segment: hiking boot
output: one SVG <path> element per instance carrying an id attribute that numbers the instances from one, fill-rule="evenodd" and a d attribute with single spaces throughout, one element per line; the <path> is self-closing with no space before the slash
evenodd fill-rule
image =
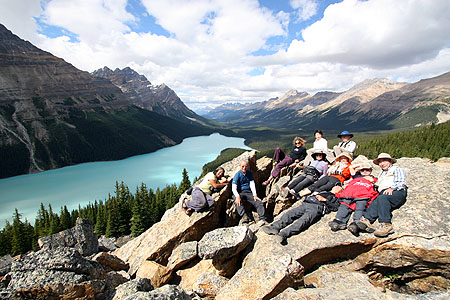
<path id="1" fill-rule="evenodd" d="M 334 220 L 328 223 L 328 224 L 333 232 L 335 232 L 341 230 L 345 230 L 346 228 L 347 227 L 345 222 L 340 221 L 336 219 L 334 219 Z"/>
<path id="2" fill-rule="evenodd" d="M 287 238 L 285 236 L 278 234 L 276 234 L 275 237 L 276 241 L 280 243 L 282 245 L 286 245 L 287 243 Z"/>
<path id="3" fill-rule="evenodd" d="M 255 224 L 259 227 L 262 227 L 263 226 L 271 224 L 265 220 L 260 220 Z"/>
<path id="4" fill-rule="evenodd" d="M 374 232 L 375 230 L 372 226 L 372 225 L 369 220 L 362 216 L 360 219 L 360 220 L 355 221 L 356 224 L 360 231 L 362 231 L 370 233 Z"/>
<path id="5" fill-rule="evenodd" d="M 239 223 L 239 225 L 243 225 L 247 226 L 250 225 L 250 221 L 251 221 L 249 217 L 246 215 L 244 215 L 241 219 Z"/>
<path id="6" fill-rule="evenodd" d="M 270 226 L 264 226 L 261 228 L 261 232 L 262 231 L 267 234 L 270 235 L 274 235 L 278 234 L 279 230 L 278 230 L 272 226 L 268 225 Z"/>
<path id="7" fill-rule="evenodd" d="M 357 222 L 352 222 L 348 227 L 347 229 L 355 236 L 359 236 L 359 229 L 356 223 Z"/>
<path id="8" fill-rule="evenodd" d="M 375 236 L 380 237 L 386 237 L 390 234 L 394 233 L 394 231 L 393 227 L 391 223 L 380 223 L 378 228 L 377 229 L 374 233 Z"/>

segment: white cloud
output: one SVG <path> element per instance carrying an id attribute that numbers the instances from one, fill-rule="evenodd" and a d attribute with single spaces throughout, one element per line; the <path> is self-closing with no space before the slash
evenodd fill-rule
<path id="1" fill-rule="evenodd" d="M 367 78 L 386 77 L 391 79 L 413 81 L 450 71 L 450 3 L 446 0 L 405 0 L 399 1 L 377 0 L 362 1 L 348 0 L 328 6 L 322 19 L 301 31 L 302 40 L 289 41 L 287 33 L 291 20 L 289 16 L 301 12 L 303 21 L 318 13 L 317 1 L 285 0 L 296 10 L 274 12 L 262 6 L 255 0 L 141 0 L 147 12 L 136 12 L 136 17 L 127 10 L 127 0 L 42 0 L 42 10 L 38 0 L 1 0 L 0 22 L 21 37 L 32 41 L 35 45 L 64 59 L 82 70 L 91 71 L 106 66 L 112 68 L 129 66 L 145 76 L 154 84 L 165 83 L 177 92 L 181 99 L 192 106 L 233 101 L 260 101 L 282 95 L 291 88 L 312 93 L 323 90 L 342 91 Z M 142 15 L 148 14 L 168 33 L 168 37 L 149 32 L 133 32 L 131 28 L 139 27 Z M 37 34 L 39 27 L 33 18 L 38 18 L 43 26 L 53 25 L 67 33 L 55 38 Z M 261 49 L 278 51 L 275 55 L 257 56 L 253 54 Z M 265 71 L 256 77 L 248 75 L 255 67 Z"/>
<path id="2" fill-rule="evenodd" d="M 297 21 L 304 21 L 309 19 L 315 15 L 317 14 L 318 6 L 318 2 L 315 0 L 290 0 L 290 4 L 292 8 L 296 10 Z"/>
<path id="3" fill-rule="evenodd" d="M 322 61 L 380 68 L 400 67 L 404 65 L 417 63 L 436 56 L 441 49 L 450 46 L 450 3 L 446 0 L 436 0 L 432 1 L 424 0 L 397 1 L 383 0 L 359 1 L 355 0 L 346 0 L 341 3 L 330 5 L 325 11 L 323 19 L 311 25 L 302 32 L 303 40 L 294 40 L 286 51 L 281 51 L 273 57 L 273 62 L 282 63 L 303 61 L 316 62 Z"/>
<path id="4" fill-rule="evenodd" d="M 36 41 L 36 32 L 38 27 L 33 17 L 40 15 L 42 11 L 41 9 L 39 0 L 18 1 L 4 0 L 0 0 L 0 23 L 5 26 L 15 34 L 23 39 L 31 41 Z"/>

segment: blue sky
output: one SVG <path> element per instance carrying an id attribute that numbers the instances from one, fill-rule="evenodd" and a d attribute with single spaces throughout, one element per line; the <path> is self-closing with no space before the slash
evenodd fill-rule
<path id="1" fill-rule="evenodd" d="M 313 93 L 320 91 L 343 91 L 366 79 L 383 77 L 394 80 L 411 82 L 450 71 L 450 2 L 446 0 L 345 0 L 339 1 L 295 0 L 74 0 L 0 0 L 0 22 L 18 36 L 88 72 L 107 66 L 111 69 L 129 67 L 144 75 L 154 84 L 168 84 L 188 106 L 194 109 L 210 107 L 226 102 L 253 102 L 281 96 L 291 89 Z"/>

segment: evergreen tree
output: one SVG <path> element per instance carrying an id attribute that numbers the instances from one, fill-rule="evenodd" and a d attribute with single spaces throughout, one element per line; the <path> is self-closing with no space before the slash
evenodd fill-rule
<path id="1" fill-rule="evenodd" d="M 0 256 L 7 255 L 5 254 L 10 254 L 12 249 L 12 228 L 11 224 L 7 221 L 6 220 L 5 226 L 2 230 L 0 234 Z"/>
<path id="2" fill-rule="evenodd" d="M 178 191 L 178 197 L 185 191 L 189 188 L 191 187 L 191 183 L 189 178 L 187 170 L 184 168 L 182 172 L 182 179 L 179 186 Z"/>
<path id="3" fill-rule="evenodd" d="M 25 253 L 29 250 L 31 250 L 31 243 L 29 243 L 29 239 L 27 236 L 27 230 L 24 223 L 21 220 L 21 216 L 16 207 L 13 219 L 12 231 L 11 250 L 11 254 L 16 255 Z"/>
<path id="4" fill-rule="evenodd" d="M 104 235 L 106 233 L 107 221 L 107 215 L 105 206 L 101 200 L 97 208 L 97 216 L 96 220 L 95 227 L 94 231 L 98 234 L 100 235 Z"/>
<path id="5" fill-rule="evenodd" d="M 72 226 L 72 220 L 69 212 L 67 208 L 68 207 L 64 205 L 64 207 L 61 207 L 60 216 L 60 228 L 61 230 L 65 230 L 71 228 Z"/>
<path id="6" fill-rule="evenodd" d="M 135 237 L 139 235 L 146 230 L 145 221 L 146 217 L 146 213 L 144 205 L 145 200 L 144 199 L 143 193 L 145 193 L 146 192 L 142 190 L 142 184 L 140 191 L 137 187 L 133 203 L 132 209 L 131 232 L 133 237 Z"/>

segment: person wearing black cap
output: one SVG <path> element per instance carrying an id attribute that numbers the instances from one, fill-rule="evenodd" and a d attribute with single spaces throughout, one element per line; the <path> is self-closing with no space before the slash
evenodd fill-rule
<path id="1" fill-rule="evenodd" d="M 333 151 L 336 157 L 343 153 L 349 153 L 353 158 L 355 152 L 357 148 L 357 146 L 356 142 L 355 142 L 350 139 L 354 136 L 348 131 L 342 131 L 337 137 L 341 139 L 341 142 L 337 143 L 339 144 L 333 147 Z"/>

